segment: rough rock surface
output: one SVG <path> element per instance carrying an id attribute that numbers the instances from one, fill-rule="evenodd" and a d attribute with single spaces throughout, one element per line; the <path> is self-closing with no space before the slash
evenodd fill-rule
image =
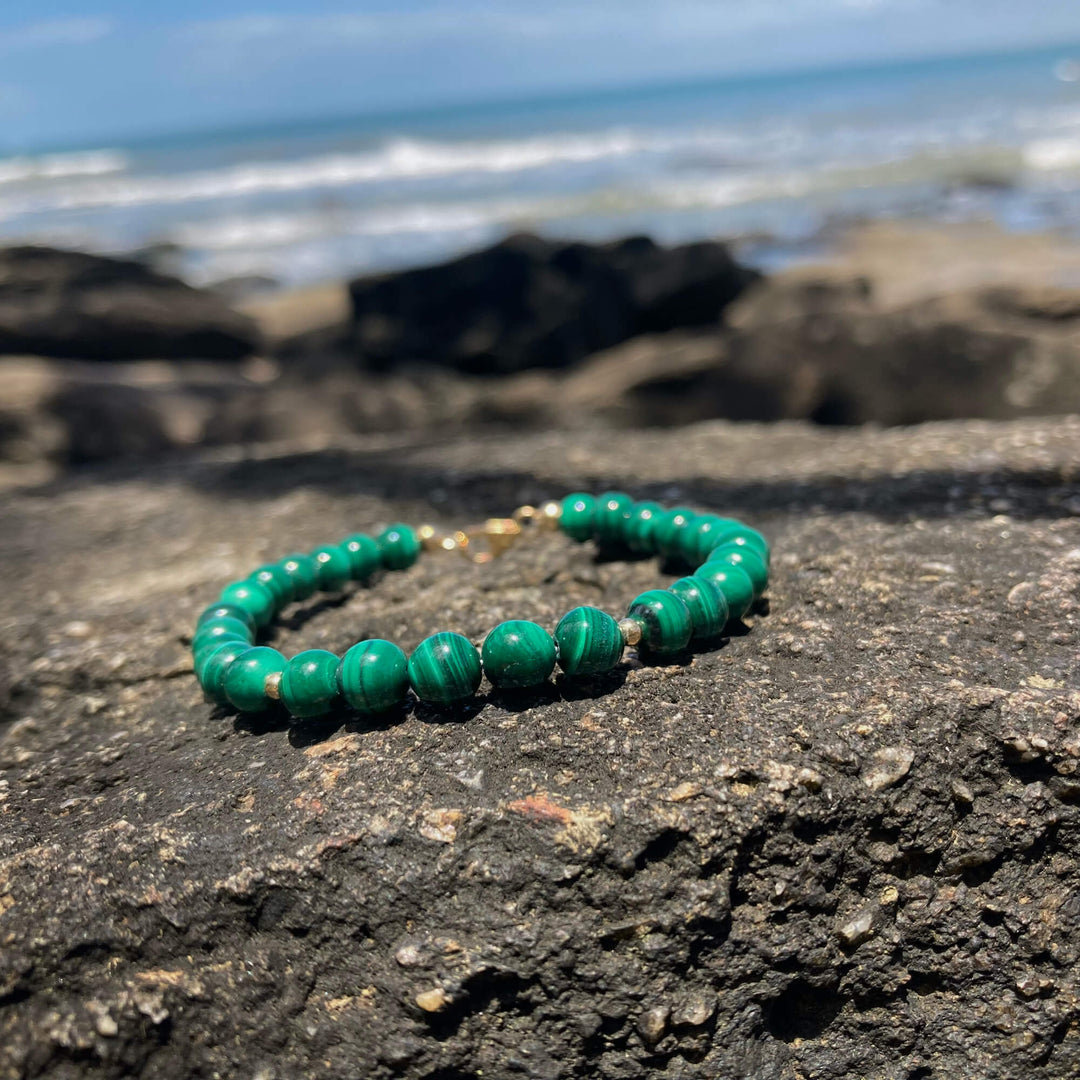
<path id="1" fill-rule="evenodd" d="M 158 272 L 137 261 L 41 247 L 26 246 L 0 249 L 0 354 L 22 354 L 91 360 L 184 359 L 234 360 L 252 354 L 258 343 L 254 321 L 229 307 L 220 297 Z"/>
<path id="2" fill-rule="evenodd" d="M 1080 1074 L 1080 686 L 1075 657 L 1080 604 L 1080 511 L 1075 478 L 1080 421 L 948 424 L 892 431 L 703 425 L 672 433 L 545 435 L 418 443 L 373 440 L 319 453 L 227 455 L 147 470 L 112 465 L 4 497 L 0 520 L 0 1076 L 7 1077 L 580 1077 L 1057 1078 Z M 212 711 L 196 691 L 183 642 L 196 612 L 224 582 L 268 557 L 396 518 L 452 525 L 574 488 L 607 486 L 740 512 L 771 535 L 776 550 L 768 607 L 721 648 L 657 668 L 629 660 L 615 678 L 517 698 L 487 695 L 474 710 L 412 712 L 371 727 L 347 716 L 295 726 Z M 377 633 L 411 646 L 431 630 L 454 627 L 474 637 L 511 615 L 551 623 L 572 603 L 591 602 L 617 610 L 659 575 L 653 562 L 597 561 L 588 548 L 548 536 L 486 568 L 435 556 L 377 585 L 288 614 L 275 640 L 284 648 L 334 647 Z"/>
<path id="3" fill-rule="evenodd" d="M 354 319 L 354 345 L 365 367 L 385 371 L 403 363 L 428 363 L 474 374 L 495 375 L 526 369 L 568 367 L 590 354 L 638 334 L 717 323 L 724 308 L 760 275 L 736 262 L 725 245 L 709 241 L 665 249 L 644 236 L 602 245 L 551 241 L 519 233 L 494 246 L 439 265 L 354 281 L 350 286 Z"/>

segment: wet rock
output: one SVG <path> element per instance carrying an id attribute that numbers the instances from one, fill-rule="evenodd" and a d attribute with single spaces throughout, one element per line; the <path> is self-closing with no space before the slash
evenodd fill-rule
<path id="1" fill-rule="evenodd" d="M 666 249 L 641 236 L 603 245 L 556 242 L 522 234 L 441 265 L 356 280 L 350 284 L 354 322 L 354 346 L 363 365 L 374 370 L 388 370 L 408 361 L 441 366 L 472 374 L 504 374 L 529 368 L 564 368 L 595 352 L 639 334 L 717 323 L 724 308 L 759 275 L 735 262 L 724 244 L 703 242 Z"/>

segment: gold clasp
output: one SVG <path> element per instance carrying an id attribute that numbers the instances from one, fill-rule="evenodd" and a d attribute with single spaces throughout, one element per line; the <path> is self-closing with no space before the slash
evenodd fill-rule
<path id="1" fill-rule="evenodd" d="M 521 523 L 513 518 L 492 518 L 483 523 L 455 534 L 458 547 L 465 556 L 475 563 L 487 563 L 509 550 L 521 535 L 523 531 Z M 474 542 L 478 539 L 486 540 L 486 550 L 476 551 Z"/>
<path id="2" fill-rule="evenodd" d="M 530 505 L 519 507 L 511 517 L 491 518 L 481 524 L 455 532 L 450 536 L 442 535 L 431 525 L 420 526 L 418 534 L 425 551 L 458 551 L 471 561 L 478 564 L 488 563 L 510 549 L 522 536 L 540 529 L 557 529 L 561 508 L 558 503 L 550 502 L 538 508 Z M 483 542 L 483 548 L 478 550 L 477 540 Z"/>

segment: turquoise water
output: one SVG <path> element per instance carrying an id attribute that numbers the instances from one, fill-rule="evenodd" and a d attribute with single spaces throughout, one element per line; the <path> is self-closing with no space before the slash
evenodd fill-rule
<path id="1" fill-rule="evenodd" d="M 198 283 L 254 274 L 291 284 L 432 261 L 527 227 L 550 235 L 598 239 L 643 231 L 667 242 L 709 236 L 757 238 L 757 256 L 773 261 L 812 246 L 835 223 L 868 217 L 993 218 L 1008 228 L 1080 230 L 1080 46 L 1058 50 L 615 91 L 540 100 L 325 121 L 256 130 L 178 135 L 139 142 L 0 160 L 0 241 L 31 240 L 120 253 L 156 244 L 174 245 L 180 269 Z"/>

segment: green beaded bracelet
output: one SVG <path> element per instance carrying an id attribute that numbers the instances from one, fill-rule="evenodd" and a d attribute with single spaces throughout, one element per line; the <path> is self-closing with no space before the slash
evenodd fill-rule
<path id="1" fill-rule="evenodd" d="M 361 534 L 259 567 L 248 579 L 227 585 L 216 602 L 200 613 L 191 645 L 196 677 L 209 700 L 245 712 L 261 712 L 279 701 L 297 719 L 323 715 L 342 704 L 366 716 L 401 707 L 411 692 L 421 701 L 447 707 L 474 696 L 485 674 L 495 689 L 510 690 L 540 686 L 558 666 L 567 677 L 601 675 L 617 667 L 627 646 L 639 646 L 643 657 L 670 658 L 683 652 L 692 643 L 718 639 L 729 621 L 743 618 L 769 583 L 770 546 L 761 533 L 737 521 L 680 507 L 666 510 L 655 502 L 635 502 L 623 492 L 606 492 L 598 496 L 578 492 L 539 508 L 521 507 L 511 518 L 492 519 L 479 528 L 442 537 L 433 528 L 393 524 L 374 537 Z M 551 634 L 537 623 L 517 619 L 500 623 L 487 634 L 480 649 L 460 634 L 444 632 L 425 638 L 409 656 L 389 640 L 371 639 L 354 644 L 342 657 L 322 649 L 305 650 L 290 659 L 271 647 L 255 645 L 256 636 L 286 605 L 309 598 L 316 590 L 339 591 L 350 581 L 367 581 L 378 570 L 404 570 L 424 551 L 460 551 L 475 562 L 488 562 L 526 532 L 540 528 L 558 529 L 573 540 L 681 561 L 694 571 L 664 589 L 650 589 L 634 599 L 621 620 L 595 607 L 580 606 L 565 614 Z"/>

